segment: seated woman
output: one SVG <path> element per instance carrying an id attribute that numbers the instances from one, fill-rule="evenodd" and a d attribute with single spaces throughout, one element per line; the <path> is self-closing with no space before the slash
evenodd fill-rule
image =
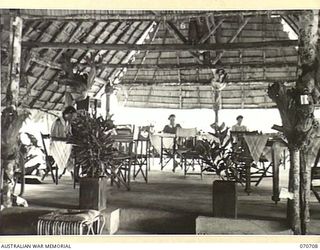
<path id="1" fill-rule="evenodd" d="M 243 120 L 243 116 L 242 115 L 238 115 L 240 116 L 237 116 L 236 121 L 237 119 L 237 123 L 234 125 L 232 127 L 231 131 L 240 132 L 245 132 L 247 131 L 247 127 L 243 125 L 242 124 Z"/>
<path id="2" fill-rule="evenodd" d="M 170 121 L 169 125 L 166 125 L 163 130 L 163 133 L 176 134 L 177 128 L 181 128 L 180 124 L 176 124 L 175 121 L 176 116 L 173 114 L 171 114 L 168 119 Z"/>
<path id="3" fill-rule="evenodd" d="M 51 129 L 51 134 L 50 153 L 54 159 L 57 164 L 59 169 L 63 169 L 63 175 L 66 169 L 73 171 L 73 166 L 71 157 L 72 145 L 66 143 L 67 136 L 71 134 L 71 123 L 72 119 L 76 116 L 76 110 L 73 106 L 69 106 L 64 109 L 61 117 L 57 118 L 54 122 Z"/>

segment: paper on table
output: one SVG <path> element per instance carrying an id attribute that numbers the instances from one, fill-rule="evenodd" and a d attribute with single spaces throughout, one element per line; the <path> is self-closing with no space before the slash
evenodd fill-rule
<path id="1" fill-rule="evenodd" d="M 279 196 L 279 198 L 284 199 L 288 199 L 292 200 L 293 198 L 293 193 L 289 192 L 287 188 L 281 188 Z"/>

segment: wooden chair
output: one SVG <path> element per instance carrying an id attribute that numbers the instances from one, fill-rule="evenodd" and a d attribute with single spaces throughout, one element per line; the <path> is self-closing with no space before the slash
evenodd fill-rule
<path id="1" fill-rule="evenodd" d="M 318 186 L 314 186 L 312 182 L 314 181 L 312 180 L 320 180 L 320 167 L 318 165 L 320 157 L 320 148 L 319 150 L 316 157 L 314 165 L 311 169 L 311 190 L 314 194 L 320 204 L 320 187 Z"/>
<path id="2" fill-rule="evenodd" d="M 143 137 L 142 133 L 143 131 L 139 128 L 137 136 L 134 141 L 134 154 L 135 158 L 133 172 L 133 179 L 135 179 L 140 173 L 147 184 L 148 181 L 148 172 L 150 164 L 150 142 L 149 133 L 147 132 L 146 131 L 147 135 Z"/>
<path id="3" fill-rule="evenodd" d="M 196 128 L 178 128 L 176 134 L 176 143 L 177 151 L 176 149 L 177 156 L 180 160 L 180 165 L 184 170 L 184 175 L 200 175 L 202 179 L 203 169 L 203 165 L 201 160 L 198 154 L 195 149 L 196 143 L 196 138 L 197 132 Z M 195 167 L 197 164 L 200 168 L 200 172 L 195 172 Z"/>
<path id="4" fill-rule="evenodd" d="M 46 145 L 46 140 L 50 140 L 50 134 L 43 134 L 41 133 L 43 147 L 43 151 L 45 155 L 46 169 L 44 174 L 42 178 L 42 182 L 46 176 L 50 173 L 51 176 L 54 183 L 57 184 L 58 184 L 58 167 L 55 162 L 54 158 L 50 155 L 48 153 Z"/>
<path id="5" fill-rule="evenodd" d="M 131 167 L 135 159 L 133 150 L 134 148 L 134 142 L 133 135 L 132 131 L 128 131 L 128 133 L 122 133 L 117 130 L 117 135 L 113 136 L 116 150 L 117 149 L 118 153 L 112 160 L 110 163 L 111 173 L 111 184 L 116 183 L 119 189 L 122 184 L 127 190 L 131 190 L 130 189 Z"/>
<path id="6" fill-rule="evenodd" d="M 160 152 L 160 162 L 161 170 L 163 170 L 169 163 L 171 160 L 173 163 L 173 170 L 175 169 L 177 162 L 175 161 L 176 149 L 176 144 L 175 135 L 167 134 L 168 135 L 163 134 L 160 138 L 161 147 Z M 166 143 L 169 141 L 171 143 Z M 170 146 L 166 145 L 169 144 L 170 144 Z"/>

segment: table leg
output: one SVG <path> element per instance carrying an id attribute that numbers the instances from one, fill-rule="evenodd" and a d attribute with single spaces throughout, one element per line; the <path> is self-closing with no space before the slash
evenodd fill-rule
<path id="1" fill-rule="evenodd" d="M 276 155 L 276 150 L 280 150 L 280 149 L 277 144 L 277 142 L 274 142 L 271 148 L 272 163 L 273 175 L 272 179 L 273 181 L 273 191 L 272 200 L 277 204 L 279 200 L 280 202 L 279 193 L 279 157 L 277 153 Z"/>
<path id="2" fill-rule="evenodd" d="M 251 163 L 246 163 L 246 182 L 245 191 L 249 196 L 251 192 Z"/>

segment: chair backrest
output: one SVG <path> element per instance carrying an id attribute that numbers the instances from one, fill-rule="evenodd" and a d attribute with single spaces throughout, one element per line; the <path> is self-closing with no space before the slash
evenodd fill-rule
<path id="1" fill-rule="evenodd" d="M 176 147 L 181 148 L 181 147 L 186 148 L 192 148 L 196 145 L 196 141 L 197 129 L 195 128 L 177 128 L 176 135 Z"/>
<path id="2" fill-rule="evenodd" d="M 148 152 L 150 149 L 150 131 L 145 128 L 147 127 L 139 127 L 137 132 L 135 136 L 134 135 L 135 145 L 135 151 L 136 155 L 143 155 L 148 154 Z"/>
<path id="3" fill-rule="evenodd" d="M 49 155 L 48 153 L 46 144 L 46 140 L 50 140 L 51 136 L 50 138 L 50 134 L 44 134 L 40 133 L 41 135 L 43 147 L 45 156 L 48 157 Z"/>
<path id="4" fill-rule="evenodd" d="M 192 138 L 196 137 L 197 131 L 197 129 L 195 128 L 177 128 L 176 135 L 179 138 Z"/>
<path id="5" fill-rule="evenodd" d="M 120 152 L 124 154 L 128 154 L 128 155 L 132 153 L 133 151 L 133 146 L 134 142 L 133 133 L 129 133 L 131 134 L 119 134 L 113 135 L 114 145 Z"/>

